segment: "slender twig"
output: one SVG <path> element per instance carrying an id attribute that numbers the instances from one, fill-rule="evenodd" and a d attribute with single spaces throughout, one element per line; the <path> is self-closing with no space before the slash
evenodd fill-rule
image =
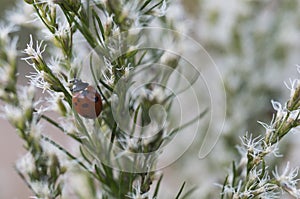
<path id="1" fill-rule="evenodd" d="M 42 118 L 51 124 L 56 127 L 60 130 L 64 132 L 65 131 L 64 128 L 59 125 L 59 124 L 49 117 L 43 114 L 42 116 L 41 114 L 41 118 Z"/>
<path id="2" fill-rule="evenodd" d="M 20 170 L 15 166 L 14 169 L 15 169 L 17 173 L 21 178 L 29 189 L 36 195 L 37 195 L 37 194 L 29 182 Z"/>

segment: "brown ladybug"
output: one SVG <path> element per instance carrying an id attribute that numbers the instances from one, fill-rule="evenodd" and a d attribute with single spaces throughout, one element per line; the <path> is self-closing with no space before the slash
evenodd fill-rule
<path id="1" fill-rule="evenodd" d="M 94 119 L 98 117 L 102 109 L 102 102 L 100 94 L 99 94 L 95 88 L 91 86 L 87 83 L 81 81 L 81 80 L 76 79 L 72 81 L 73 83 L 73 87 L 71 90 L 73 94 L 72 101 L 72 103 L 73 107 L 78 114 L 86 118 L 90 119 Z"/>

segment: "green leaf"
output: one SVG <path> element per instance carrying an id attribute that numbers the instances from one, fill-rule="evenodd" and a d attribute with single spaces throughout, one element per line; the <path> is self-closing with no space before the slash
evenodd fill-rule
<path id="1" fill-rule="evenodd" d="M 134 116 L 134 121 L 132 125 L 132 126 L 131 134 L 129 135 L 133 136 L 135 132 L 136 128 L 137 121 L 138 115 L 141 107 L 140 103 L 135 111 Z"/>
<path id="2" fill-rule="evenodd" d="M 143 60 L 143 59 L 147 53 L 147 50 L 145 50 L 145 51 L 141 56 L 138 61 L 137 60 L 136 66 L 141 65 L 141 64 Z"/>
<path id="3" fill-rule="evenodd" d="M 100 182 L 105 183 L 106 177 L 97 165 L 94 166 L 95 170 L 96 174 L 97 174 L 97 178 Z"/>
<path id="4" fill-rule="evenodd" d="M 232 174 L 233 172 L 232 185 L 230 186 L 235 187 L 235 183 L 236 175 L 237 174 L 236 169 L 235 163 L 233 160 L 232 165 Z"/>
<path id="5" fill-rule="evenodd" d="M 151 1 L 152 0 L 146 0 L 148 1 L 144 1 L 146 2 L 141 6 L 140 11 L 144 9 Z"/>
<path id="6" fill-rule="evenodd" d="M 91 54 L 90 59 L 90 65 L 89 63 L 90 67 L 90 70 L 92 74 L 92 76 L 97 88 L 104 100 L 109 107 L 110 105 L 110 104 L 107 99 L 106 97 L 98 85 L 98 81 L 99 81 L 97 77 L 96 78 L 96 74 L 93 68 L 93 63 L 92 65 L 93 61 L 93 57 Z"/>
<path id="7" fill-rule="evenodd" d="M 163 176 L 164 175 L 161 175 L 156 185 L 155 190 L 153 196 L 153 198 L 156 198 L 157 197 L 160 186 Z"/>
<path id="8" fill-rule="evenodd" d="M 55 121 L 49 117 L 45 115 L 41 115 L 41 119 L 42 118 L 51 124 L 56 127 L 63 132 L 64 132 L 63 126 L 62 128 L 56 121 Z"/>
<path id="9" fill-rule="evenodd" d="M 103 43 L 101 41 L 105 41 L 104 30 L 103 25 L 101 21 L 101 20 L 98 15 L 94 9 L 92 9 L 93 21 L 93 25 L 94 23 L 96 33 L 99 41 L 99 42 Z M 99 27 L 101 34 L 99 34 L 98 29 Z M 102 37 L 102 40 L 101 39 L 99 35 L 103 36 Z"/>
<path id="10" fill-rule="evenodd" d="M 92 164 L 92 163 L 89 159 L 85 153 L 82 145 L 79 147 L 80 153 L 86 162 L 87 161 L 91 166 Z"/>
<path id="11" fill-rule="evenodd" d="M 224 195 L 225 187 L 227 183 L 229 175 L 227 175 L 224 181 L 221 193 L 221 199 L 224 199 Z"/>
<path id="12" fill-rule="evenodd" d="M 181 187 L 178 193 L 175 198 L 175 199 L 179 199 L 180 196 L 185 186 L 186 182 L 184 182 Z"/>
<path id="13" fill-rule="evenodd" d="M 103 169 L 106 175 L 106 181 L 110 182 L 114 182 L 114 178 L 112 168 L 108 166 L 103 163 L 101 163 Z"/>
<path id="14" fill-rule="evenodd" d="M 145 10 L 144 14 L 149 14 L 152 10 L 161 5 L 164 1 L 165 0 L 161 0 L 161 1 L 154 5 L 146 11 Z"/>
<path id="15" fill-rule="evenodd" d="M 190 189 L 183 195 L 181 199 L 188 199 L 188 197 L 198 188 L 196 186 Z"/>

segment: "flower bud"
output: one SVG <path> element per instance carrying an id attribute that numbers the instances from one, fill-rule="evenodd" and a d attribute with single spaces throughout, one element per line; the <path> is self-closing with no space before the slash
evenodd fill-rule
<path id="1" fill-rule="evenodd" d="M 29 4 L 33 4 L 34 2 L 34 0 L 24 0 L 25 2 Z"/>
<path id="2" fill-rule="evenodd" d="M 64 9 L 67 11 L 76 12 L 78 11 L 81 6 L 81 1 L 79 0 L 54 0 L 54 4 L 55 3 L 59 5 Z"/>
<path id="3" fill-rule="evenodd" d="M 63 102 L 64 97 L 65 97 L 63 93 L 59 93 L 56 97 L 57 97 L 56 100 L 57 106 L 59 111 L 61 115 L 66 116 L 67 112 L 67 108 L 66 108 L 64 103 Z"/>

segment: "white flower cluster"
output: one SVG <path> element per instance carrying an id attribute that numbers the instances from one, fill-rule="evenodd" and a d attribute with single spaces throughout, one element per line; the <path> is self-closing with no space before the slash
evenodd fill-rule
<path id="1" fill-rule="evenodd" d="M 299 181 L 298 174 L 298 168 L 290 169 L 290 163 L 288 163 L 282 174 L 279 174 L 277 167 L 275 169 L 272 173 L 272 175 L 269 174 L 269 168 L 266 162 L 266 157 L 272 154 L 277 158 L 282 156 L 279 152 L 279 143 L 282 138 L 300 124 L 298 121 L 299 119 L 299 87 L 300 85 L 295 83 L 300 80 L 293 80 L 290 99 L 283 106 L 278 102 L 272 100 L 271 102 L 276 113 L 273 118 L 270 124 L 259 122 L 265 129 L 265 134 L 255 137 L 246 135 L 241 139 L 242 145 L 237 148 L 241 154 L 241 158 L 239 164 L 235 168 L 235 162 L 232 173 L 229 176 L 223 188 L 223 195 L 229 198 L 253 198 L 258 195 L 261 198 L 279 198 L 281 191 L 285 191 L 295 198 L 300 198 L 300 190 L 297 186 L 297 182 Z"/>

